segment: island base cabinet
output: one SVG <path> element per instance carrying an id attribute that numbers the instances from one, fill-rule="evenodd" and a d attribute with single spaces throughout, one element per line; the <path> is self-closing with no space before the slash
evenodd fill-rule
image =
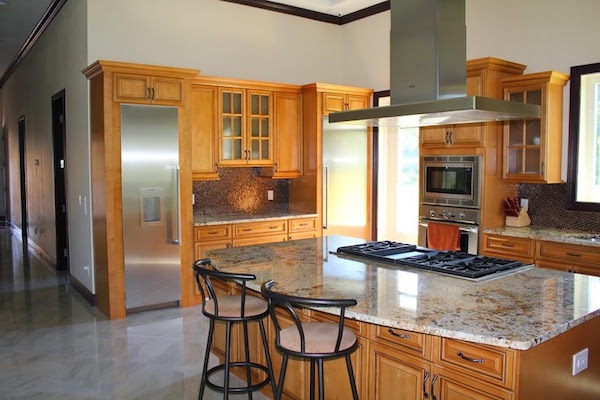
<path id="1" fill-rule="evenodd" d="M 370 343 L 369 360 L 370 364 L 369 373 L 369 394 L 368 398 L 374 400 L 385 400 L 389 399 L 400 400 L 418 400 L 430 398 L 430 373 L 432 364 L 416 357 L 404 353 L 393 348 L 372 342 Z"/>
<path id="2" fill-rule="evenodd" d="M 434 367 L 432 377 L 429 382 L 435 379 L 432 392 L 438 400 L 513 400 L 513 395 L 509 392 L 496 387 L 489 386 L 467 377 L 463 374 L 441 368 Z"/>

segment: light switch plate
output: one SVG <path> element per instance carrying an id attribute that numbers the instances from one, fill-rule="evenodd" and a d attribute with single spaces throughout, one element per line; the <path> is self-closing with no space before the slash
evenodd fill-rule
<path id="1" fill-rule="evenodd" d="M 588 368 L 589 351 L 586 347 L 585 349 L 573 355 L 573 376 L 579 373 Z"/>
<path id="2" fill-rule="evenodd" d="M 527 199 L 520 199 L 520 204 L 523 209 L 525 209 L 525 211 L 528 211 L 528 204 L 529 200 Z"/>
<path id="3" fill-rule="evenodd" d="M 268 200 L 273 200 L 274 197 L 273 190 L 268 190 Z"/>

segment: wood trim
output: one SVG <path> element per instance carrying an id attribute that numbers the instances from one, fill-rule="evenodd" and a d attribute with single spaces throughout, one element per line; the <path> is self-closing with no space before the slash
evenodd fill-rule
<path id="1" fill-rule="evenodd" d="M 9 65 L 0 79 L 0 87 L 1 89 L 32 48 L 61 9 L 67 0 L 53 0 L 44 13 L 28 37 L 15 57 Z"/>
<path id="2" fill-rule="evenodd" d="M 221 0 L 232 3 L 249 6 L 262 9 L 286 14 L 337 25 L 342 25 L 362 19 L 385 11 L 390 10 L 390 1 L 388 0 L 343 16 L 337 16 L 319 12 L 289 5 L 276 3 L 271 1 L 263 0 Z"/>
<path id="3" fill-rule="evenodd" d="M 89 79 L 90 79 L 103 72 L 114 72 L 134 74 L 151 75 L 181 78 L 192 78 L 197 76 L 201 72 L 195 69 L 191 69 L 172 67 L 154 65 L 119 62 L 102 60 L 98 60 L 81 71 Z"/>
<path id="4" fill-rule="evenodd" d="M 279 92 L 299 93 L 302 87 L 298 85 L 280 83 L 276 83 L 243 79 L 198 75 L 192 80 L 192 85 L 199 85 L 222 86 L 233 88 L 238 88 L 256 90 L 261 90 Z"/>
<path id="5" fill-rule="evenodd" d="M 70 273 L 69 278 L 69 282 L 70 286 L 78 292 L 91 306 L 95 306 L 95 295 L 90 291 L 80 282 L 72 275 Z"/>
<path id="6" fill-rule="evenodd" d="M 483 70 L 481 69 L 498 71 L 514 75 L 522 75 L 525 70 L 527 66 L 525 65 L 500 59 L 493 57 L 487 57 L 483 58 L 468 60 L 466 64 L 467 72 L 470 72 L 476 70 Z"/>
<path id="7" fill-rule="evenodd" d="M 371 97 L 373 90 L 371 89 L 358 87 L 338 85 L 334 84 L 321 83 L 313 83 L 301 86 L 303 91 L 308 91 L 313 90 L 319 92 L 325 92 L 340 93 L 350 95 L 358 95 L 362 96 Z"/>

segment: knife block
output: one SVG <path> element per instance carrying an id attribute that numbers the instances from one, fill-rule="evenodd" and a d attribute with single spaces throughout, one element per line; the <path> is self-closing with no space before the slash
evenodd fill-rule
<path id="1" fill-rule="evenodd" d="M 523 227 L 528 226 L 532 223 L 531 222 L 530 218 L 527 212 L 524 208 L 522 208 L 519 213 L 519 217 L 507 216 L 505 218 L 505 225 L 511 227 Z"/>

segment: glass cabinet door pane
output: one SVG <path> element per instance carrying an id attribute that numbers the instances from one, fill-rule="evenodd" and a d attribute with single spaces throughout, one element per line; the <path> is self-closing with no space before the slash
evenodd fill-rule
<path id="1" fill-rule="evenodd" d="M 222 155 L 223 159 L 225 159 L 229 160 L 233 158 L 232 155 L 232 144 L 230 139 L 226 139 L 224 140 L 223 141 L 223 148 Z"/>
<path id="2" fill-rule="evenodd" d="M 264 118 L 261 121 L 261 136 L 264 137 L 268 137 L 269 135 L 269 128 L 268 119 Z"/>
<path id="3" fill-rule="evenodd" d="M 254 94 L 252 95 L 251 96 L 251 113 L 252 115 L 256 115 L 259 114 L 259 96 Z"/>
<path id="4" fill-rule="evenodd" d="M 540 145 L 541 141 L 541 120 L 537 119 L 531 120 L 526 120 L 526 145 Z"/>
<path id="5" fill-rule="evenodd" d="M 241 137 L 242 136 L 241 121 L 241 117 L 233 117 L 233 136 L 237 137 Z"/>
<path id="6" fill-rule="evenodd" d="M 526 149 L 525 156 L 525 174 L 540 174 L 540 149 Z"/>
<path id="7" fill-rule="evenodd" d="M 231 114 L 231 93 L 229 92 L 223 92 L 223 113 Z"/>
<path id="8" fill-rule="evenodd" d="M 259 137 L 260 134 L 259 129 L 259 120 L 256 118 L 252 118 L 251 123 L 251 136 L 254 137 Z"/>
<path id="9" fill-rule="evenodd" d="M 269 142 L 266 140 L 262 140 L 261 143 L 261 159 L 269 159 Z"/>
<path id="10" fill-rule="evenodd" d="M 242 143 L 241 139 L 233 139 L 233 157 L 231 158 L 238 159 L 242 159 Z"/>
<path id="11" fill-rule="evenodd" d="M 529 104 L 541 105 L 542 101 L 542 92 L 541 90 L 538 90 L 534 91 L 528 91 L 526 94 L 527 100 L 525 101 Z"/>
<path id="12" fill-rule="evenodd" d="M 233 113 L 237 114 L 241 114 L 242 112 L 242 97 L 241 93 L 233 93 Z"/>
<path id="13" fill-rule="evenodd" d="M 524 102 L 524 93 L 522 92 L 517 92 L 513 93 L 510 93 L 509 98 L 510 101 L 519 102 Z"/>
<path id="14" fill-rule="evenodd" d="M 508 174 L 519 174 L 523 172 L 523 152 L 521 148 L 513 148 L 508 150 Z"/>
<path id="15" fill-rule="evenodd" d="M 269 96 L 265 95 L 262 95 L 261 98 L 261 115 L 265 115 L 265 116 L 269 115 Z"/>
<path id="16" fill-rule="evenodd" d="M 260 159 L 259 147 L 260 141 L 258 140 L 252 140 L 251 150 L 252 158 L 253 159 Z"/>
<path id="17" fill-rule="evenodd" d="M 514 120 L 510 121 L 509 130 L 509 145 L 512 146 L 523 145 L 524 121 L 522 120 Z"/>
<path id="18" fill-rule="evenodd" d="M 223 136 L 228 137 L 229 137 L 232 135 L 231 130 L 231 118 L 228 116 L 224 116 L 223 119 Z"/>

